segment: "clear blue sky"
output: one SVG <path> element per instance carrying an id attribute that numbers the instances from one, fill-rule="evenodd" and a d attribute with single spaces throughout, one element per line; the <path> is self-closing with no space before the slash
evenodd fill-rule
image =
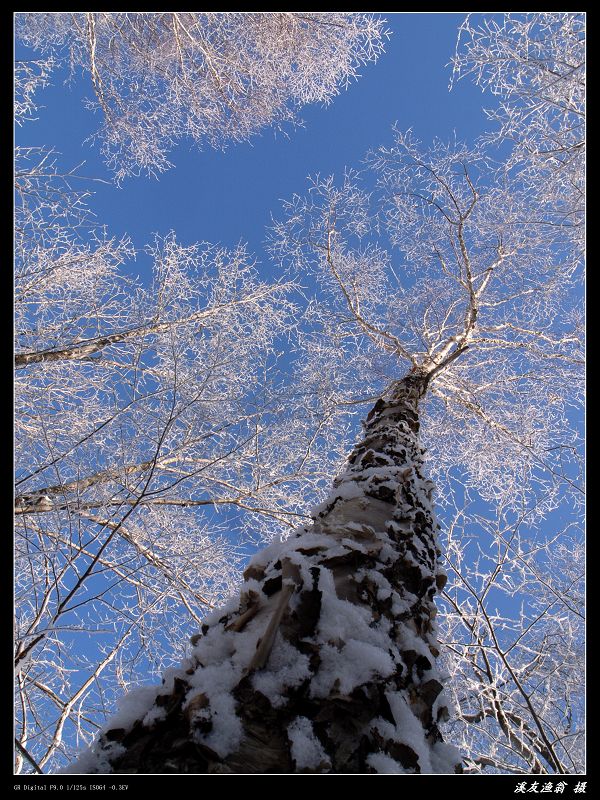
<path id="1" fill-rule="evenodd" d="M 306 177 L 316 173 L 341 175 L 345 166 L 357 168 L 368 150 L 391 142 L 394 122 L 404 129 L 412 127 L 417 137 L 427 142 L 435 136 L 445 139 L 456 133 L 461 138 L 472 140 L 487 127 L 482 107 L 494 101 L 468 81 L 462 81 L 449 93 L 450 68 L 446 67 L 454 51 L 457 29 L 465 14 L 427 13 L 386 13 L 391 35 L 385 53 L 377 63 L 362 68 L 362 77 L 332 101 L 329 107 L 309 106 L 302 111 L 305 127 L 290 131 L 289 138 L 268 129 L 248 143 L 232 145 L 224 152 L 198 149 L 184 141 L 170 156 L 176 167 L 156 179 L 144 178 L 128 179 L 121 188 L 95 183 L 96 194 L 89 204 L 113 235 L 129 234 L 137 248 L 142 248 L 155 232 L 163 234 L 174 228 L 181 242 L 208 241 L 230 246 L 246 241 L 267 275 L 271 268 L 261 248 L 271 213 L 278 217 L 281 199 L 306 190 Z M 111 178 L 94 147 L 82 143 L 97 127 L 98 119 L 83 107 L 82 98 L 93 95 L 89 78 L 81 78 L 69 86 L 62 85 L 66 75 L 56 73 L 52 85 L 38 94 L 39 101 L 44 105 L 37 122 L 29 123 L 17 131 L 18 144 L 50 144 L 63 154 L 63 166 L 70 168 L 85 159 L 84 174 L 100 178 Z M 27 51 L 18 46 L 17 57 L 28 57 Z M 144 258 L 131 268 L 143 271 Z"/>

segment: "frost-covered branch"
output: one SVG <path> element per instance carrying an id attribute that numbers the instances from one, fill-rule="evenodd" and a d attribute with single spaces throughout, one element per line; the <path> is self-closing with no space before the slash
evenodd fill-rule
<path id="1" fill-rule="evenodd" d="M 275 340 L 291 333 L 298 313 L 291 280 L 265 284 L 242 245 L 232 251 L 205 243 L 182 246 L 173 234 L 156 238 L 143 255 L 154 271 L 148 282 L 137 281 L 125 267 L 135 253 L 128 238 L 117 241 L 95 226 L 84 201 L 90 189 L 74 171 L 62 171 L 53 154 L 29 150 L 18 153 L 16 221 L 16 431 L 16 584 L 17 739 L 44 768 L 57 764 L 76 736 L 85 742 L 96 729 L 115 693 L 173 659 L 203 614 L 231 591 L 247 544 L 271 538 L 274 523 L 287 527 L 305 513 L 306 500 L 341 455 L 342 441 L 333 448 L 318 434 L 324 419 L 318 408 L 283 384 L 278 374 Z M 162 621 L 173 613 L 178 621 L 166 629 Z M 19 757 L 18 769 L 30 770 L 26 757 Z"/>
<path id="2" fill-rule="evenodd" d="M 380 57 L 388 34 L 381 19 L 369 14 L 338 12 L 21 12 L 16 15 L 17 36 L 27 45 L 49 55 L 54 62 L 68 61 L 72 70 L 79 66 L 90 76 L 94 97 L 88 101 L 89 108 L 102 110 L 104 119 L 97 133 L 105 159 L 118 180 L 141 173 L 157 175 L 172 166 L 168 156 L 178 139 L 190 138 L 199 146 L 221 147 L 232 141 L 244 141 L 267 126 L 298 122 L 298 111 L 307 103 L 327 103 L 359 75 L 360 68 Z"/>

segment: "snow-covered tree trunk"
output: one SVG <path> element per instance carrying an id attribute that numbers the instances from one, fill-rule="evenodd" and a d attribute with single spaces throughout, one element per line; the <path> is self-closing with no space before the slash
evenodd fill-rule
<path id="1" fill-rule="evenodd" d="M 213 614 L 192 641 L 194 654 L 178 668 L 165 674 L 162 687 L 139 689 L 128 696 L 95 745 L 68 769 L 73 772 L 162 773 L 278 773 L 311 772 L 353 773 L 454 772 L 461 760 L 456 750 L 443 742 L 437 723 L 447 716 L 436 659 L 439 654 L 435 633 L 435 593 L 447 580 L 438 563 L 439 551 L 431 499 L 433 485 L 423 477 L 417 405 L 427 386 L 427 376 L 414 373 L 397 382 L 391 395 L 378 401 L 364 422 L 364 436 L 354 449 L 326 501 L 313 511 L 313 524 L 284 541 L 273 543 L 251 560 L 238 601 Z"/>

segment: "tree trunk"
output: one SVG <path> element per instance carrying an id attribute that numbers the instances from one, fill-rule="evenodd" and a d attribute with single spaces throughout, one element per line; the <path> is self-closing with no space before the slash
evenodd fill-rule
<path id="1" fill-rule="evenodd" d="M 374 773 L 434 773 L 459 771 L 460 755 L 442 740 L 437 723 L 448 716 L 442 697 L 442 684 L 435 663 L 439 652 L 435 634 L 433 595 L 447 580 L 438 563 L 439 551 L 431 499 L 433 485 L 422 476 L 422 450 L 419 443 L 418 403 L 426 388 L 427 378 L 413 373 L 397 383 L 389 399 L 378 401 L 364 422 L 364 437 L 351 453 L 345 470 L 335 479 L 329 498 L 313 511 L 313 523 L 282 542 L 273 543 L 255 557 L 247 568 L 239 600 L 211 615 L 195 638 L 192 657 L 164 675 L 162 687 L 137 690 L 124 698 L 124 705 L 93 747 L 68 769 L 72 772 L 159 773 Z"/>

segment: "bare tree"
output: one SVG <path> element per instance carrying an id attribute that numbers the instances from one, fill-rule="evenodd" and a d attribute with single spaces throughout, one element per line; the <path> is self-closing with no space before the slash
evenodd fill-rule
<path id="1" fill-rule="evenodd" d="M 170 662 L 200 621 L 202 611 L 229 594 L 248 544 L 272 535 L 272 520 L 293 528 L 304 515 L 306 499 L 340 453 L 319 441 L 320 412 L 299 406 L 278 378 L 275 341 L 289 332 L 297 317 L 288 282 L 263 283 L 243 246 L 231 251 L 205 243 L 182 246 L 173 234 L 157 239 L 139 256 L 152 268 L 152 279 L 141 281 L 130 277 L 133 248 L 129 239 L 116 240 L 98 227 L 86 203 L 90 184 L 74 170 L 62 172 L 54 152 L 28 147 L 17 151 L 15 316 L 16 412 L 16 585 L 17 769 L 56 769 L 75 742 L 89 742 L 116 694 Z M 23 117 L 36 113 L 29 85 L 24 88 Z M 22 75 L 46 75 L 30 66 Z"/>
<path id="2" fill-rule="evenodd" d="M 450 582 L 443 616 L 453 673 L 462 676 L 451 683 L 459 716 L 451 734 L 468 756 L 469 771 L 585 772 L 582 652 L 584 631 L 583 590 L 583 553 L 578 513 L 565 511 L 572 504 L 564 496 L 560 516 L 555 514 L 544 538 L 536 528 L 530 508 L 507 514 L 502 502 L 486 516 L 464 514 L 468 499 L 463 496 L 461 508 L 450 509 L 448 543 Z M 585 15 L 576 13 L 526 13 L 484 18 L 469 14 L 459 31 L 452 81 L 468 76 L 499 99 L 499 105 L 486 112 L 494 127 L 482 140 L 510 153 L 501 168 L 512 173 L 540 211 L 533 224 L 560 227 L 567 240 L 564 253 L 582 256 L 584 243 L 585 140 Z M 579 470 L 563 469 L 576 452 L 576 437 L 556 447 L 563 476 L 569 481 Z M 497 612 L 503 597 L 520 604 L 519 615 Z M 475 530 L 490 542 L 473 557 Z"/>
<path id="3" fill-rule="evenodd" d="M 34 99 L 35 91 L 47 85 L 49 77 L 56 65 L 54 59 L 50 57 L 43 60 L 33 61 L 15 61 L 14 98 L 14 114 L 16 123 L 21 126 L 24 121 L 34 119 L 31 115 L 37 111 L 38 107 L 37 103 Z"/>
<path id="4" fill-rule="evenodd" d="M 453 59 L 453 80 L 470 76 L 483 90 L 487 89 L 499 99 L 499 105 L 486 113 L 495 126 L 486 139 L 500 144 L 513 143 L 507 164 L 520 173 L 521 179 L 535 195 L 538 203 L 544 199 L 548 222 L 570 229 L 578 244 L 582 247 L 585 180 L 585 14 L 546 12 L 542 13 L 506 14 L 501 17 L 477 19 L 477 15 L 469 15 L 459 30 L 456 53 Z"/>
<path id="5" fill-rule="evenodd" d="M 557 207 L 520 154 L 495 163 L 485 141 L 471 148 L 458 141 L 424 148 L 409 134 L 396 132 L 395 143 L 370 156 L 368 171 L 312 180 L 308 195 L 290 200 L 271 234 L 271 254 L 285 267 L 311 272 L 318 288 L 305 313 L 301 339 L 303 354 L 297 370 L 307 412 L 317 407 L 327 423 L 321 430 L 324 454 L 344 440 L 345 413 L 376 401 L 364 421 L 364 431 L 323 502 L 309 512 L 313 521 L 255 555 L 245 573 L 240 595 L 205 617 L 180 667 L 164 671 L 162 686 L 144 687 L 123 696 L 118 714 L 103 726 L 93 746 L 68 768 L 70 772 L 443 772 L 472 771 L 563 773 L 582 770 L 580 504 L 582 321 L 579 252 L 574 246 L 572 216 L 557 214 Z M 441 593 L 444 623 L 436 628 L 434 594 Z M 433 509 L 433 487 L 445 529 L 440 537 Z M 445 734 L 461 751 L 442 740 L 443 722 L 454 717 Z"/>
<path id="6" fill-rule="evenodd" d="M 364 438 L 354 447 L 328 498 L 312 512 L 313 524 L 252 560 L 239 599 L 207 619 L 188 659 L 163 678 L 163 686 L 134 697 L 71 771 L 162 772 L 452 772 L 461 760 L 456 750 L 441 741 L 440 723 L 447 717 L 432 597 L 445 584 L 431 503 L 433 484 L 423 477 L 422 442 L 426 441 L 443 508 L 456 496 L 456 483 L 488 506 L 501 508 L 503 523 L 523 512 L 532 527 L 557 508 L 578 507 L 581 491 L 576 478 L 579 442 L 569 414 L 580 396 L 579 263 L 562 228 L 534 223 L 545 210 L 532 207 L 530 190 L 493 163 L 480 148 L 437 142 L 425 151 L 410 135 L 397 133 L 395 144 L 371 156 L 379 188 L 366 192 L 361 176 L 348 173 L 340 186 L 332 179 L 314 179 L 308 197 L 295 196 L 272 231 L 271 250 L 283 264 L 311 270 L 320 283 L 318 298 L 309 308 L 303 383 L 327 407 L 364 402 L 365 395 L 381 396 L 364 422 Z M 539 594 L 521 616 L 507 623 L 486 609 L 491 579 L 474 565 L 475 584 L 451 546 L 446 556 L 456 584 L 444 594 L 453 616 L 450 637 L 462 624 L 471 640 L 454 642 L 463 672 L 470 668 L 481 683 L 481 658 L 501 662 L 511 690 L 497 688 L 498 670 L 488 672 L 486 722 L 492 719 L 514 754 L 539 771 L 567 772 L 574 761 L 547 708 L 564 688 L 573 695 L 575 664 L 558 675 L 548 657 L 549 640 L 559 629 L 569 587 L 559 589 L 560 602 L 547 603 L 538 626 L 533 618 Z M 512 552 L 504 530 L 495 543 L 498 570 L 514 561 L 521 571 L 508 576 L 522 593 L 536 561 L 513 542 Z M 473 701 L 473 684 L 459 679 L 453 691 L 465 693 L 464 707 Z M 493 752 L 489 762 L 501 770 L 512 761 Z M 464 584 L 475 596 L 476 614 L 464 596 Z M 524 653 L 529 651 L 531 676 L 523 675 Z M 570 648 L 578 637 L 562 627 Z M 570 699 L 561 704 L 566 715 L 573 709 Z M 498 704 L 495 692 L 511 694 Z M 553 684 L 552 701 L 542 692 Z"/>
<path id="7" fill-rule="evenodd" d="M 528 529 L 526 514 L 517 522 L 504 518 L 501 510 L 496 520 L 463 509 L 458 510 L 448 527 L 446 551 L 449 581 L 444 593 L 440 615 L 448 671 L 454 676 L 449 686 L 457 712 L 449 727 L 448 736 L 466 755 L 465 772 L 527 773 L 585 773 L 584 710 L 584 602 L 583 591 L 584 567 L 582 538 L 573 523 L 541 535 L 539 528 Z"/>
<path id="8" fill-rule="evenodd" d="M 416 373 L 398 382 L 386 402 L 380 399 L 365 422 L 364 439 L 356 446 L 326 501 L 313 511 L 313 524 L 261 552 L 247 568 L 240 598 L 205 620 L 190 658 L 163 677 L 163 685 L 128 695 L 126 704 L 94 746 L 67 771 L 255 773 L 260 772 L 448 772 L 458 766 L 458 751 L 441 741 L 438 721 L 448 715 L 437 670 L 433 594 L 446 580 L 436 564 L 436 525 L 431 506 L 431 484 L 423 478 L 417 406 L 427 381 L 425 374 Z"/>
<path id="9" fill-rule="evenodd" d="M 44 53 L 51 53 L 57 61 L 67 58 L 73 70 L 80 66 L 91 78 L 94 95 L 88 106 L 103 113 L 103 121 L 98 133 L 105 159 L 118 180 L 140 172 L 157 174 L 171 167 L 167 156 L 178 140 L 189 138 L 199 145 L 221 146 L 230 141 L 244 141 L 266 126 L 297 120 L 297 110 L 307 103 L 326 103 L 355 77 L 360 66 L 376 60 L 382 51 L 386 34 L 383 21 L 368 14 L 333 12 L 25 12 L 17 14 L 17 34 L 23 42 Z"/>
<path id="10" fill-rule="evenodd" d="M 55 153 L 45 148 L 17 148 L 16 280 L 17 452 L 16 514 L 17 518 L 17 768 L 46 768 L 60 762 L 66 725 L 85 742 L 116 691 L 172 658 L 190 621 L 199 622 L 198 609 L 227 594 L 241 558 L 231 526 L 244 544 L 271 536 L 270 520 L 293 526 L 339 448 L 324 447 L 317 434 L 323 421 L 319 411 L 295 406 L 290 391 L 277 386 L 273 341 L 289 329 L 296 309 L 287 297 L 292 284 L 262 285 L 243 246 L 232 252 L 206 244 L 183 247 L 172 234 L 148 247 L 144 257 L 155 262 L 151 286 L 128 279 L 120 266 L 135 254 L 129 240 L 116 241 L 97 226 L 85 202 L 90 193 L 77 168 L 61 173 Z M 247 138 L 265 125 L 296 119 L 296 110 L 306 102 L 326 102 L 382 50 L 383 23 L 365 14 L 102 14 L 18 13 L 16 27 L 23 41 L 49 54 L 45 60 L 18 62 L 15 75 L 15 113 L 18 124 L 36 117 L 35 93 L 67 54 L 71 65 L 87 69 L 105 119 L 100 134 L 105 154 L 119 178 L 140 171 L 158 172 L 168 167 L 167 152 L 182 135 L 213 145 Z M 166 632 L 159 622 L 175 605 L 179 624 Z M 203 511 L 222 509 L 220 524 L 213 518 L 209 533 Z M 98 645 L 81 648 L 81 637 L 95 632 Z"/>

